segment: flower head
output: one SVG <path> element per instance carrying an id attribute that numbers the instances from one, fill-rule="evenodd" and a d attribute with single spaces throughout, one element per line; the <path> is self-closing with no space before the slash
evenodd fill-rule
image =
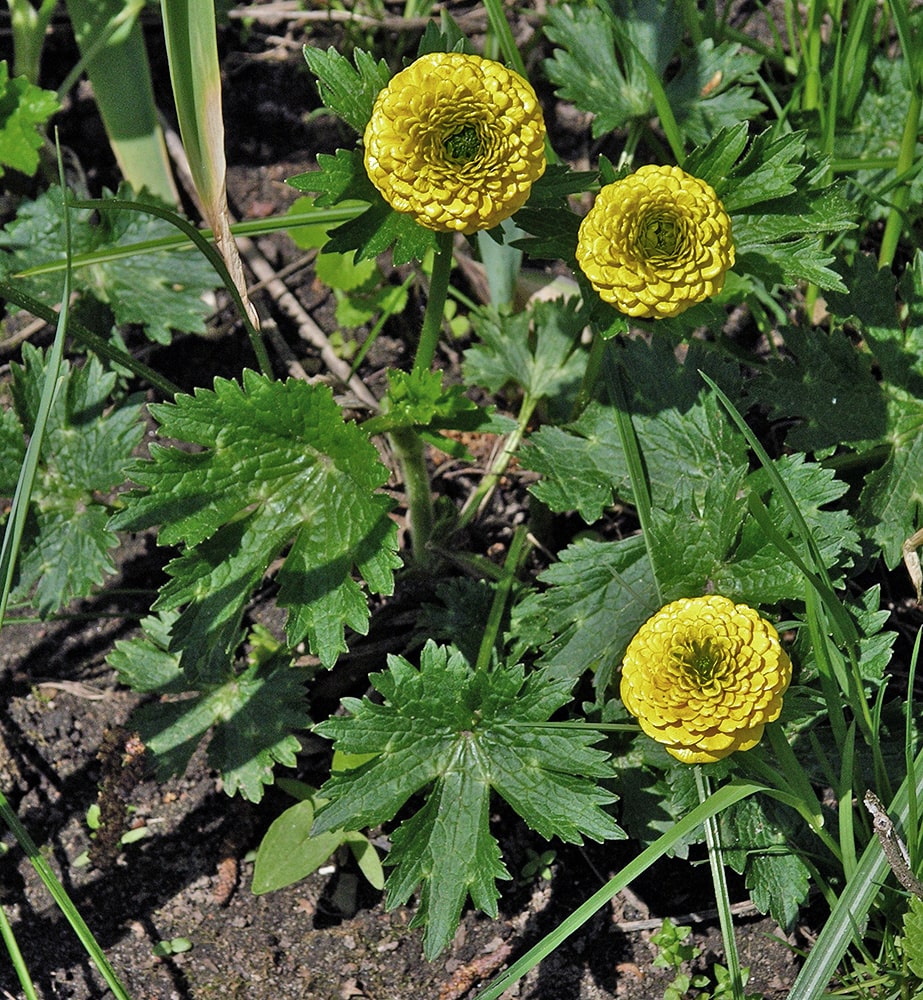
<path id="1" fill-rule="evenodd" d="M 603 187 L 580 227 L 576 254 L 579 265 L 602 298 L 631 317 L 661 318 L 674 316 L 722 290 L 726 271 L 734 265 L 735 253 L 729 218 L 711 186 L 676 167 L 648 165 L 612 184 Z"/>
<path id="2" fill-rule="evenodd" d="M 545 125 L 535 92 L 526 80 L 495 61 L 459 53 L 431 53 L 421 57 L 394 77 L 377 96 L 364 136 L 366 170 L 375 187 L 396 211 L 410 214 L 421 225 L 436 231 L 456 231 L 467 234 L 497 225 L 518 210 L 528 198 L 532 183 L 543 174 L 546 164 L 544 151 Z"/>
<path id="3" fill-rule="evenodd" d="M 647 735 L 664 744 L 669 753 L 684 763 L 712 763 L 736 751 L 752 749 L 761 739 L 765 724 L 778 718 L 791 677 L 791 662 L 773 626 L 751 608 L 719 595 L 677 600 L 661 609 L 642 626 L 628 646 L 623 662 L 620 689 L 621 698 Z"/>

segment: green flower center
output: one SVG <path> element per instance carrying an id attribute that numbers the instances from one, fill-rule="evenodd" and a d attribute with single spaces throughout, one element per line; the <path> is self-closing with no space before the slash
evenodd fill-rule
<path id="1" fill-rule="evenodd" d="M 443 144 L 447 154 L 451 160 L 462 163 L 467 162 L 475 158 L 480 150 L 480 139 L 476 128 L 471 125 L 465 125 L 445 138 Z"/>
<path id="2" fill-rule="evenodd" d="M 675 651 L 674 656 L 677 664 L 689 680 L 697 687 L 704 688 L 714 683 L 720 671 L 721 657 L 719 652 L 714 649 L 708 639 L 702 641 L 693 639 L 684 641 L 683 646 Z"/>
<path id="3" fill-rule="evenodd" d="M 677 216 L 667 212 L 652 212 L 642 219 L 638 235 L 638 246 L 643 257 L 647 259 L 669 259 L 675 257 L 682 247 L 683 237 L 681 221 Z"/>

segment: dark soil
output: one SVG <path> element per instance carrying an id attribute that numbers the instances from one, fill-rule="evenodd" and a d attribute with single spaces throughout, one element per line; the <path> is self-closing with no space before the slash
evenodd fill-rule
<path id="1" fill-rule="evenodd" d="M 125 588 L 156 589 L 165 557 L 143 536 L 119 550 L 119 572 L 94 599 L 81 603 L 66 620 L 6 627 L 0 641 L 0 780 L 4 792 L 56 871 L 134 1000 L 276 1000 L 287 997 L 327 999 L 465 998 L 554 927 L 638 852 L 631 843 L 558 848 L 548 878 L 509 883 L 497 921 L 468 911 L 450 950 L 432 964 L 423 960 L 420 931 L 408 931 L 413 906 L 386 912 L 381 894 L 368 887 L 345 857 L 291 888 L 259 897 L 251 894 L 252 853 L 269 824 L 291 801 L 274 789 L 259 806 L 228 798 L 200 752 L 184 776 L 159 785 L 139 772 L 117 793 L 130 808 L 131 826 L 147 828 L 147 836 L 93 865 L 77 863 L 92 844 L 85 814 L 99 797 L 108 767 L 121 762 L 132 710 L 140 697 L 119 686 L 105 659 L 115 640 L 134 635 L 144 600 L 125 597 Z M 280 212 L 296 195 L 283 181 L 315 164 L 315 156 L 352 140 L 328 118 L 309 116 L 317 98 L 300 52 L 306 29 L 282 20 L 241 29 L 235 20 L 222 36 L 232 211 L 248 219 Z M 659 865 L 603 909 L 507 995 L 537 1000 L 630 1000 L 661 996 L 672 975 L 651 965 L 657 953 L 649 938 L 664 917 L 691 924 L 702 955 L 694 967 L 699 971 L 724 958 L 706 867 L 675 861 Z M 42 999 L 91 1000 L 109 995 L 70 928 L 11 836 L 0 862 L 0 897 Z M 792 947 L 807 947 L 810 931 L 789 938 L 750 907 L 738 885 L 740 958 L 751 969 L 749 989 L 774 999 L 786 996 L 797 966 Z M 317 695 L 332 706 L 343 692 L 362 693 L 367 672 L 382 667 L 386 650 L 400 650 L 406 637 L 400 600 L 377 613 L 371 637 L 357 641 Z M 220 340 L 189 339 L 181 345 L 182 367 L 176 371 L 177 348 L 149 359 L 188 389 L 253 364 L 242 332 L 235 327 Z M 63 141 L 76 150 L 92 187 L 115 186 L 114 167 L 91 101 L 83 90 L 58 117 Z M 582 117 L 546 96 L 559 151 L 583 168 L 597 155 Z M 523 518 L 524 490 L 515 481 L 482 523 L 484 552 L 493 544 L 501 554 L 512 525 Z M 507 865 L 515 875 L 544 843 L 505 812 L 494 817 Z M 301 303 L 324 329 L 333 330 L 331 298 L 306 267 L 286 279 Z M 374 388 L 384 365 L 401 366 L 409 356 L 399 330 L 386 330 L 362 372 Z M 54 86 L 73 61 L 67 22 L 56 22 L 45 58 L 46 85 Z M 256 297 L 261 310 L 276 317 L 283 335 L 309 372 L 320 367 L 271 300 Z M 260 248 L 277 270 L 298 257 L 298 251 L 283 235 L 259 240 Z M 306 736 L 300 774 L 310 781 L 323 765 L 327 747 Z M 168 85 L 155 29 L 151 40 L 159 99 L 169 108 Z M 0 961 L 0 989 L 7 998 L 23 996 L 9 964 Z M 156 944 L 185 937 L 192 949 L 167 958 L 154 957 Z M 341 27 L 322 23 L 314 27 L 313 44 L 334 42 Z M 278 617 L 270 604 L 254 609 L 254 617 L 278 628 Z M 440 484 L 450 496 L 466 487 L 463 479 Z M 449 372 L 459 359 L 449 349 L 439 359 Z M 477 5 L 459 4 L 457 13 L 477 19 Z M 525 19 L 518 29 L 526 41 L 533 28 Z M 230 314 L 216 317 L 216 336 Z"/>

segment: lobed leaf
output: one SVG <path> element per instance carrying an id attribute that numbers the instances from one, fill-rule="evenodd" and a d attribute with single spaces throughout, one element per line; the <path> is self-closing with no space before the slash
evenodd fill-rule
<path id="1" fill-rule="evenodd" d="M 385 59 L 375 61 L 372 55 L 360 49 L 354 51 L 354 67 L 347 58 L 331 47 L 325 51 L 305 44 L 302 50 L 310 71 L 317 77 L 320 96 L 326 107 L 335 113 L 361 135 L 370 119 L 375 99 L 379 91 L 388 85 L 391 74 Z"/>
<path id="2" fill-rule="evenodd" d="M 320 792 L 328 800 L 318 812 L 313 833 L 372 825 L 393 817 L 412 795 L 429 786 L 423 806 L 395 830 L 389 864 L 394 868 L 387 882 L 389 908 L 403 903 L 420 886 L 420 906 L 413 925 L 425 924 L 424 949 L 431 959 L 450 942 L 467 895 L 484 912 L 496 915 L 497 879 L 509 877 L 500 860 L 499 848 L 489 829 L 490 790 L 496 790 L 541 833 L 581 842 L 582 835 L 600 839 L 622 836 L 620 829 L 601 808 L 615 798 L 590 779 L 611 775 L 606 753 L 591 748 L 600 736 L 595 731 L 551 733 L 541 724 L 569 700 L 572 681 L 540 671 L 526 678 L 522 666 L 501 667 L 490 673 L 474 671 L 458 650 L 438 646 L 430 640 L 422 651 L 419 669 L 400 657 L 390 656 L 388 670 L 369 679 L 384 701 L 346 699 L 344 705 L 351 715 L 322 722 L 314 730 L 334 740 L 336 750 L 348 754 L 375 754 L 361 766 L 333 774 Z"/>
<path id="3" fill-rule="evenodd" d="M 319 207 L 340 205 L 345 201 L 356 201 L 368 204 L 368 208 L 355 218 L 333 229 L 325 249 L 329 252 L 355 252 L 356 259 L 372 258 L 393 247 L 393 260 L 396 265 L 416 260 L 422 261 L 427 252 L 436 248 L 436 233 L 418 225 L 409 215 L 396 212 L 387 204 L 369 179 L 364 167 L 362 150 L 338 149 L 335 155 L 318 154 L 319 170 L 305 173 L 289 179 L 288 183 L 300 191 L 319 193 L 315 203 Z"/>
<path id="4" fill-rule="evenodd" d="M 43 143 L 42 129 L 52 114 L 58 110 L 59 103 L 54 93 L 40 88 L 29 82 L 25 75 L 10 79 L 7 60 L 0 60 L 0 178 L 4 175 L 4 167 L 11 168 L 28 176 L 35 174 L 39 165 L 39 152 Z"/>
<path id="5" fill-rule="evenodd" d="M 46 436 L 34 489 L 32 510 L 26 529 L 13 598 L 17 602 L 30 601 L 42 615 L 58 610 L 75 598 L 86 596 L 115 569 L 110 553 L 119 540 L 107 524 L 109 515 L 104 497 L 124 481 L 134 450 L 144 435 L 139 397 L 112 401 L 117 375 L 105 371 L 97 358 L 92 358 L 80 369 L 63 362 L 58 390 L 46 426 Z M 4 459 L 5 490 L 0 478 L 0 490 L 11 497 L 24 451 L 25 436 L 32 433 L 45 376 L 45 355 L 26 343 L 23 349 L 23 366 L 12 365 L 14 407 L 6 412 L 0 425 L 0 454 Z"/>
<path id="6" fill-rule="evenodd" d="M 279 572 L 280 604 L 290 610 L 285 629 L 291 645 L 305 640 L 328 667 L 345 647 L 344 626 L 365 632 L 369 613 L 359 584 L 351 577 L 355 568 L 375 592 L 388 592 L 396 564 L 394 527 L 387 515 L 392 502 L 377 491 L 388 476 L 373 447 L 358 426 L 345 423 L 328 387 L 289 380 L 283 384 L 245 370 L 242 384 L 216 378 L 213 391 L 203 390 L 151 408 L 164 437 L 185 443 L 186 448 L 152 445 L 150 461 L 135 463 L 130 474 L 141 488 L 126 496 L 124 509 L 113 517 L 112 526 L 131 530 L 160 525 L 159 544 L 183 544 L 184 550 L 166 569 L 171 577 L 155 606 L 166 611 L 185 605 L 174 629 L 174 643 L 188 652 L 189 667 L 220 643 L 230 652 L 245 603 L 273 560 L 290 544 L 290 549 Z"/>

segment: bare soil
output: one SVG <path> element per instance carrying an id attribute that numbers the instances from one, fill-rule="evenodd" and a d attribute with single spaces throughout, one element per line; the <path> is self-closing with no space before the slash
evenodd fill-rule
<path id="1" fill-rule="evenodd" d="M 259 806 L 228 798 L 200 752 L 185 775 L 160 785 L 143 774 L 121 791 L 136 827 L 146 827 L 149 835 L 117 852 L 111 863 L 78 864 L 91 842 L 86 812 L 98 799 L 108 766 L 123 757 L 125 732 L 140 697 L 119 686 L 105 659 L 115 640 L 133 635 L 146 599 L 127 592 L 157 588 L 166 556 L 143 535 L 120 549 L 118 573 L 96 597 L 73 608 L 67 619 L 5 627 L 0 644 L 0 783 L 135 1000 L 278 1000 L 285 997 L 319 1000 L 430 998 L 464 1000 L 554 927 L 638 851 L 631 843 L 558 848 L 548 877 L 510 882 L 497 921 L 468 911 L 450 950 L 432 964 L 423 959 L 420 932 L 408 930 L 413 906 L 386 912 L 381 894 L 369 888 L 345 857 L 289 889 L 258 897 L 251 894 L 252 854 L 268 824 L 292 801 L 273 789 Z M 234 20 L 222 35 L 229 148 L 229 192 L 236 216 L 252 218 L 279 212 L 296 197 L 284 179 L 314 166 L 316 155 L 353 140 L 330 119 L 309 114 L 318 102 L 300 52 L 307 28 L 282 20 L 243 26 Z M 664 917 L 691 924 L 702 951 L 696 970 L 724 960 L 706 867 L 667 860 L 613 900 L 507 995 L 530 1000 L 633 1000 L 661 996 L 672 975 L 651 965 L 657 951 L 649 939 Z M 12 837 L 4 838 L 9 850 L 0 860 L 0 895 L 42 999 L 95 1000 L 109 995 L 76 939 Z M 734 885 L 742 909 L 737 920 L 743 964 L 751 968 L 749 989 L 773 1000 L 786 996 L 796 970 L 795 949 L 810 945 L 809 926 L 790 937 L 748 905 L 743 887 Z M 228 313 L 218 312 L 214 339 L 189 339 L 146 358 L 188 389 L 252 364 L 245 338 Z M 383 667 L 385 651 L 401 649 L 413 595 L 401 595 L 377 612 L 370 637 L 357 641 L 317 695 L 332 707 L 342 693 L 363 693 L 367 671 Z M 89 95 L 83 89 L 58 117 L 63 141 L 77 151 L 91 188 L 114 187 L 114 167 Z M 545 95 L 559 150 L 580 168 L 597 155 L 582 117 Z M 525 491 L 514 481 L 482 522 L 483 544 L 501 553 L 512 526 L 524 517 Z M 291 290 L 321 328 L 333 332 L 333 301 L 306 263 L 285 278 Z M 520 873 L 530 854 L 548 846 L 505 812 L 493 818 L 511 873 Z M 367 360 L 362 374 L 373 388 L 386 365 L 403 366 L 410 354 L 401 330 L 388 328 Z M 43 66 L 49 87 L 58 83 L 73 54 L 66 22 L 56 21 Z M 260 310 L 276 319 L 286 343 L 310 373 L 320 362 L 273 300 L 256 295 Z M 260 250 L 276 271 L 299 259 L 299 252 L 284 235 L 258 240 Z M 308 735 L 296 776 L 313 781 L 322 771 L 327 747 Z M 150 31 L 158 98 L 169 108 L 169 89 L 155 29 Z M 8 962 L 0 962 L 0 993 L 17 999 L 22 995 Z M 153 947 L 179 937 L 192 944 L 188 951 L 158 959 Z M 312 27 L 314 44 L 336 40 L 339 24 Z M 278 629 L 279 617 L 269 602 L 254 609 L 254 617 Z M 450 373 L 459 356 L 449 347 L 439 359 Z M 447 478 L 439 484 L 451 496 L 467 483 Z M 456 14 L 476 17 L 478 4 L 457 4 Z M 527 18 L 517 27 L 526 42 L 532 28 Z"/>

